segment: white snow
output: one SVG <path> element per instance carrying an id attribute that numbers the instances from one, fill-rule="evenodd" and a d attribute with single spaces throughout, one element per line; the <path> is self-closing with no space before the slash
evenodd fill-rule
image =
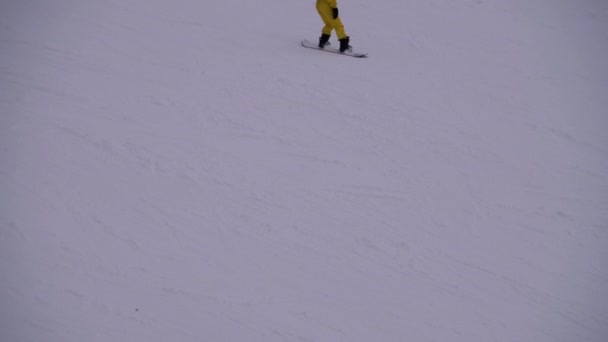
<path id="1" fill-rule="evenodd" d="M 317 39 L 321 24 L 312 1 L 21 0 L 0 2 L 0 341 L 101 341 L 463 341 L 604 342 L 608 334 L 608 3 L 600 0 L 379 0 L 340 0 L 340 10 L 355 49 L 371 55 L 363 60 L 302 49 L 300 39 Z"/>

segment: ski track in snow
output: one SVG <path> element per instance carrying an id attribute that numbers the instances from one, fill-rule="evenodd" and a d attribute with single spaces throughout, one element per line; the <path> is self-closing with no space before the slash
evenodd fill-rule
<path id="1" fill-rule="evenodd" d="M 197 1 L 24 1 L 0 4 L 0 286 L 0 341 L 605 341 L 608 335 L 608 178 L 607 91 L 608 7 L 600 1 L 385 1 L 376 6 L 360 0 L 339 3 L 354 47 L 371 53 L 366 61 L 324 54 L 297 46 L 302 38 L 315 39 L 320 23 L 312 3 L 226 1 L 220 4 L 203 4 Z"/>

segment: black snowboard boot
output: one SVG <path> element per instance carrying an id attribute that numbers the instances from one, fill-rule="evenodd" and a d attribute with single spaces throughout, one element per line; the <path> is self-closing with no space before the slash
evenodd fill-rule
<path id="1" fill-rule="evenodd" d="M 323 48 L 329 44 L 330 35 L 324 34 L 323 33 L 319 39 L 319 48 Z"/>
<path id="2" fill-rule="evenodd" d="M 340 49 L 339 47 L 340 52 L 344 52 L 348 50 L 348 51 L 352 50 L 352 48 L 349 44 L 350 40 L 349 36 L 339 40 L 340 44 Z"/>

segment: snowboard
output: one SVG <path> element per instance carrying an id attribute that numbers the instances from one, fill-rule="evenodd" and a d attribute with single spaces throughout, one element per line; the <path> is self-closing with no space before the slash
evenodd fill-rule
<path id="1" fill-rule="evenodd" d="M 307 41 L 309 40 L 302 40 L 301 45 L 304 47 L 332 53 L 359 58 L 364 58 L 368 57 L 367 53 L 361 53 L 353 52 L 352 50 L 348 50 L 344 52 L 340 52 L 339 49 L 333 47 L 328 45 L 323 48 L 319 48 L 318 43 L 314 43 Z"/>

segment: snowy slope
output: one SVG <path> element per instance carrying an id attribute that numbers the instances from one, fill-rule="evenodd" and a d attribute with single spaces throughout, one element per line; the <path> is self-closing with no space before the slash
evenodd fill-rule
<path id="1" fill-rule="evenodd" d="M 605 341 L 608 337 L 608 103 L 608 3 L 600 0 L 420 0 L 340 1 L 340 11 L 355 48 L 371 54 L 362 61 L 300 48 L 301 38 L 316 39 L 321 26 L 312 1 L 255 1 L 27 0 L 0 2 L 0 341 L 535 341 Z"/>

